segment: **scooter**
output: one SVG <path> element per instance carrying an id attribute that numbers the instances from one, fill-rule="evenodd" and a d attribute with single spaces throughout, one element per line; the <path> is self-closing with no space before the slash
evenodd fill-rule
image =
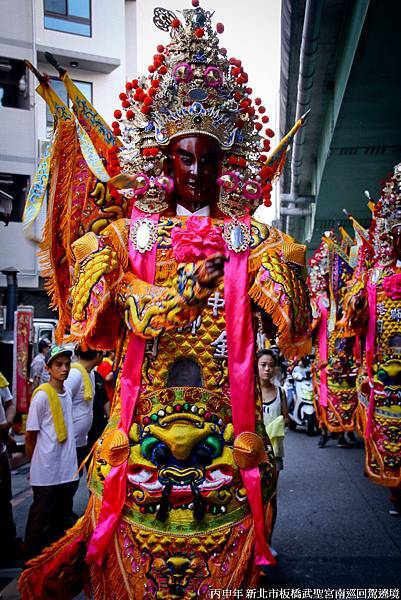
<path id="1" fill-rule="evenodd" d="M 288 410 L 290 422 L 290 429 L 295 430 L 297 426 L 305 427 L 307 435 L 310 436 L 314 435 L 316 424 L 315 410 L 313 402 L 313 387 L 310 372 L 306 371 L 303 375 L 298 374 L 294 374 L 294 378 L 289 378 L 289 383 L 291 383 L 291 379 L 294 384 L 295 394 L 292 394 L 292 398 L 289 402 Z"/>

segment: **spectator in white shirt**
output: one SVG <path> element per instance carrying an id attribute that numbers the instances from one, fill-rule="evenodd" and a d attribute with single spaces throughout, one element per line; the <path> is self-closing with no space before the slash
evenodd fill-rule
<path id="1" fill-rule="evenodd" d="M 72 401 L 73 418 L 78 467 L 87 455 L 89 450 L 88 445 L 88 433 L 92 425 L 93 417 L 93 402 L 95 391 L 95 377 L 93 369 L 100 364 L 103 358 L 103 353 L 95 350 L 83 350 L 78 346 L 75 350 L 76 362 L 72 363 L 70 372 L 65 383 L 71 393 Z M 83 469 L 80 473 L 82 476 Z"/>
<path id="2" fill-rule="evenodd" d="M 33 492 L 33 502 L 30 508 L 26 530 L 26 550 L 29 557 L 37 555 L 43 548 L 59 538 L 72 523 L 71 519 L 74 493 L 76 488 L 77 472 L 77 464 L 73 426 L 71 394 L 64 384 L 70 370 L 72 352 L 65 348 L 56 346 L 49 350 L 45 357 L 46 367 L 50 377 L 49 382 L 41 385 L 35 391 L 30 404 L 26 427 L 26 448 L 28 456 L 31 460 L 30 471 L 30 480 Z"/>

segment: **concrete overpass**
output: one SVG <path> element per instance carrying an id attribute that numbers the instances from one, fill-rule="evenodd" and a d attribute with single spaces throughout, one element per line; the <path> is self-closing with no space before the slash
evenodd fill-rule
<path id="1" fill-rule="evenodd" d="M 280 194 L 280 228 L 301 240 L 309 242 L 312 249 L 318 245 L 323 231 L 329 228 L 336 229 L 338 223 L 349 225 L 341 209 L 346 208 L 365 225 L 370 221 L 364 190 L 369 190 L 373 197 L 377 197 L 381 181 L 401 159 L 401 2 L 397 0 L 282 0 L 282 47 L 280 93 L 280 133 L 287 131 L 296 118 L 310 108 L 311 112 L 307 124 L 292 147 L 282 179 Z"/>

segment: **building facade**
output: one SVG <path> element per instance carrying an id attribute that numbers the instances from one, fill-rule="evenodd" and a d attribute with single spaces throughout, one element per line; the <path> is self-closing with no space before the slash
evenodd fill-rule
<path id="1" fill-rule="evenodd" d="M 136 2 L 132 0 L 15 0 L 3 0 L 1 4 L 0 37 L 0 189 L 3 199 L 12 198 L 12 209 L 8 226 L 0 222 L 0 271 L 11 266 L 18 269 L 19 303 L 35 305 L 35 317 L 50 316 L 47 299 L 41 285 L 36 243 L 26 238 L 21 222 L 27 193 L 41 153 L 52 128 L 52 117 L 48 114 L 44 101 L 34 92 L 37 82 L 25 66 L 24 59 L 28 59 L 41 72 L 46 72 L 53 78 L 52 85 L 66 102 L 64 87 L 57 79 L 57 73 L 45 60 L 45 52 L 51 52 L 109 123 L 113 120 L 113 111 L 119 104 L 118 95 L 124 88 L 127 77 L 132 78 L 136 73 Z M 44 210 L 30 235 L 39 240 L 44 220 Z M 0 289 L 3 293 L 0 304 L 4 304 L 5 277 L 0 274 Z"/>

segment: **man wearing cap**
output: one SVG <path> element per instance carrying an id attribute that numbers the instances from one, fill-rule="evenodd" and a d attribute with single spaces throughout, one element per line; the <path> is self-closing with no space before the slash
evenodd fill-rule
<path id="1" fill-rule="evenodd" d="M 30 377 L 32 389 L 33 390 L 41 384 L 49 381 L 49 377 L 48 373 L 46 369 L 45 360 L 45 356 L 51 347 L 52 346 L 51 341 L 46 337 L 44 337 L 39 340 L 38 347 L 39 352 L 32 361 L 30 369 Z"/>
<path id="2" fill-rule="evenodd" d="M 94 368 L 99 365 L 103 357 L 103 352 L 89 349 L 84 350 L 78 345 L 75 350 L 76 361 L 72 363 L 71 368 L 65 383 L 71 394 L 74 430 L 78 467 L 87 455 L 90 448 L 88 448 L 88 433 L 91 427 L 93 420 L 93 402 L 96 388 L 95 381 Z M 78 488 L 79 482 L 76 482 L 76 489 Z M 79 475 L 83 475 L 83 470 L 81 470 Z"/>
<path id="3" fill-rule="evenodd" d="M 33 502 L 30 508 L 26 530 L 26 546 L 28 556 L 35 556 L 47 545 L 58 539 L 71 524 L 72 505 L 77 476 L 77 462 L 74 435 L 71 394 L 64 384 L 70 370 L 72 352 L 64 347 L 54 346 L 45 355 L 46 370 L 49 374 L 49 381 L 36 388 L 31 401 L 26 426 L 26 446 L 28 456 L 31 460 L 30 477 L 33 493 Z"/>

